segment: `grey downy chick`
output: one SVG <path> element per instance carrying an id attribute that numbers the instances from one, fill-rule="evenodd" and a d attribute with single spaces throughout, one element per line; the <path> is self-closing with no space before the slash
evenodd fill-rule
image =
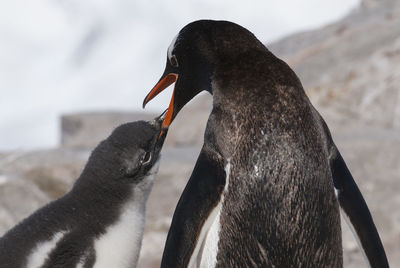
<path id="1" fill-rule="evenodd" d="M 136 267 L 141 246 L 145 221 L 145 208 L 159 165 L 160 152 L 166 135 L 166 130 L 161 131 L 161 125 L 164 119 L 161 115 L 151 122 L 140 121 L 124 124 L 116 128 L 108 138 L 100 143 L 93 151 L 83 171 L 71 190 L 64 196 L 50 203 L 38 210 L 6 233 L 0 240 L 0 268 L 45 267 Z"/>

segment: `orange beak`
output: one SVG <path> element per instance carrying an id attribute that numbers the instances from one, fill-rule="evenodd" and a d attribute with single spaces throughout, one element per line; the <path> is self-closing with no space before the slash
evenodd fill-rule
<path id="1" fill-rule="evenodd" d="M 147 103 L 165 89 L 173 83 L 177 81 L 178 77 L 178 74 L 174 73 L 170 73 L 161 79 L 156 85 L 149 93 L 144 100 L 143 105 L 143 109 Z M 162 124 L 162 130 L 160 134 L 160 137 L 167 130 L 172 122 L 173 118 L 174 98 L 175 87 L 174 89 L 168 109 L 167 113 L 164 120 Z"/>

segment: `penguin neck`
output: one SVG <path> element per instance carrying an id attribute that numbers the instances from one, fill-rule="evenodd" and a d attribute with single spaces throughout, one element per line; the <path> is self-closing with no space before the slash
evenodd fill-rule
<path id="1" fill-rule="evenodd" d="M 94 247 L 96 254 L 96 259 L 94 267 L 122 267 L 120 268 L 136 267 L 139 257 L 143 236 L 145 224 L 145 206 L 148 195 L 148 192 L 144 192 L 136 187 L 132 191 L 132 195 L 119 209 L 117 218 L 105 228 L 104 232 L 94 242 Z M 117 249 L 114 245 L 118 245 Z"/>
<path id="2" fill-rule="evenodd" d="M 108 178 L 105 175 L 102 179 L 97 173 L 96 175 L 89 171 L 85 171 L 87 172 L 82 173 L 81 177 L 78 179 L 70 193 L 75 196 L 76 200 L 80 202 L 84 202 L 89 205 L 110 209 L 113 209 L 120 206 L 125 203 L 134 198 L 133 184 L 119 185 L 115 184 L 115 185 L 106 184 L 104 183 L 107 179 L 112 180 L 112 177 Z"/>
<path id="3" fill-rule="evenodd" d="M 86 193 L 87 197 L 80 200 L 80 202 L 85 204 L 85 207 L 90 207 L 94 217 L 89 220 L 92 222 L 98 222 L 99 226 L 94 243 L 94 247 L 96 258 L 93 267 L 122 267 L 120 268 L 136 267 L 140 252 L 143 236 L 145 224 L 146 204 L 148 198 L 158 169 L 158 163 L 156 163 L 146 176 L 136 183 L 128 184 L 124 183 L 119 187 L 114 186 L 111 188 L 104 187 L 97 185 L 88 185 L 83 183 L 76 185 L 76 191 L 73 190 L 74 195 L 82 195 Z"/>
<path id="4" fill-rule="evenodd" d="M 97 258 L 94 267 L 122 267 L 120 268 L 136 267 L 139 257 L 145 224 L 145 213 L 146 203 L 152 187 L 158 168 L 159 162 L 157 162 L 142 180 L 131 188 L 131 195 L 123 204 L 120 208 L 118 218 L 110 225 L 106 228 L 104 234 L 95 241 L 94 246 Z M 118 245 L 117 249 L 114 245 Z"/>
<path id="5" fill-rule="evenodd" d="M 302 121 L 313 120 L 309 116 L 310 104 L 298 78 L 288 66 L 269 52 L 255 51 L 245 57 L 241 55 L 240 59 L 236 58 L 220 63 L 214 71 L 211 84 L 213 95 L 213 109 L 207 125 L 207 132 L 205 137 L 225 158 L 229 158 L 239 151 L 248 150 L 260 141 L 270 137 L 288 139 L 296 136 L 296 129 L 302 129 Z M 234 61 L 241 62 L 240 66 L 235 65 Z M 288 132 L 291 136 L 287 137 Z"/>
<path id="6" fill-rule="evenodd" d="M 235 92 L 221 88 L 221 84 L 214 81 L 212 82 L 213 100 L 213 106 L 211 114 L 208 120 L 205 138 L 205 144 L 211 144 L 212 150 L 216 150 L 224 159 L 232 158 L 235 152 L 243 131 L 241 131 L 244 126 L 242 120 L 242 118 L 246 112 L 240 104 L 240 100 L 235 99 Z"/>
<path id="7" fill-rule="evenodd" d="M 148 196 L 149 195 L 135 188 L 132 191 L 131 196 L 119 207 L 118 212 L 114 220 L 105 226 L 103 231 L 94 241 L 93 245 L 96 255 L 96 259 L 93 267 L 122 267 L 120 268 L 136 267 L 139 257 L 143 236 L 145 224 L 146 207 L 145 204 Z"/>
<path id="8" fill-rule="evenodd" d="M 152 170 L 157 170 L 158 164 L 149 171 L 149 175 L 145 177 L 138 182 L 130 182 L 125 178 L 116 178 L 109 174 L 100 174 L 92 172 L 90 169 L 85 170 L 75 184 L 73 188 L 68 195 L 73 196 L 72 200 L 75 200 L 77 207 L 84 207 L 85 210 L 89 212 L 92 217 L 99 218 L 104 222 L 104 214 L 108 213 L 114 221 L 123 211 L 122 207 L 133 207 L 141 212 L 140 216 L 145 213 L 145 206 L 151 190 L 155 177 L 155 172 Z"/>

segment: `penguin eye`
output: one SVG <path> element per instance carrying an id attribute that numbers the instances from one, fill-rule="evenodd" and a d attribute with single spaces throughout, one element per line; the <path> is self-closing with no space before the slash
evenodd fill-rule
<path id="1" fill-rule="evenodd" d="M 142 164 L 146 165 L 146 164 L 150 163 L 151 159 L 151 152 L 146 152 L 142 159 Z"/>
<path id="2" fill-rule="evenodd" d="M 174 67 L 178 67 L 178 63 L 177 59 L 175 55 L 172 55 L 170 59 L 170 64 Z"/>

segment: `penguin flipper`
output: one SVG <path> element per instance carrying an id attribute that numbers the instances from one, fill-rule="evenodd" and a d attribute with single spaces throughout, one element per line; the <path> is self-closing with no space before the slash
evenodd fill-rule
<path id="1" fill-rule="evenodd" d="M 213 208 L 217 206 L 224 188 L 225 180 L 225 174 L 223 162 L 215 153 L 203 148 L 198 158 L 191 176 L 182 194 L 175 210 L 171 225 L 168 234 L 162 260 L 161 267 L 187 267 L 196 247 L 196 244 L 203 242 L 199 240 L 200 233 L 202 228 Z"/>
<path id="2" fill-rule="evenodd" d="M 342 211 L 348 224 L 352 230 L 362 251 L 370 266 L 371 267 L 377 267 L 381 268 L 385 267 L 389 267 L 388 261 L 380 238 L 367 205 L 358 187 L 337 148 L 335 147 L 334 157 L 331 158 L 331 169 L 333 177 L 334 186 L 336 190 L 338 200 Z"/>

